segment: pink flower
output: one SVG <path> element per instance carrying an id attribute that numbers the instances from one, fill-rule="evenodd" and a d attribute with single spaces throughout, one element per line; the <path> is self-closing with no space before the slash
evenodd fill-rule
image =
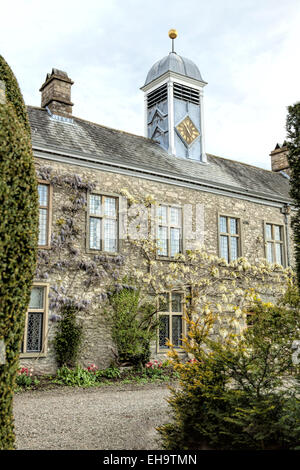
<path id="1" fill-rule="evenodd" d="M 91 365 L 87 367 L 88 372 L 95 373 L 97 373 L 95 372 L 99 369 L 98 368 L 95 364 L 91 364 Z"/>

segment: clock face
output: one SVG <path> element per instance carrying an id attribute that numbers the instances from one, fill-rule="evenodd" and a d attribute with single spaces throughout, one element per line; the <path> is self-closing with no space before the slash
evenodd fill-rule
<path id="1" fill-rule="evenodd" d="M 200 134 L 199 132 L 189 117 L 187 115 L 183 121 L 176 126 L 177 131 L 187 144 L 190 145 Z"/>

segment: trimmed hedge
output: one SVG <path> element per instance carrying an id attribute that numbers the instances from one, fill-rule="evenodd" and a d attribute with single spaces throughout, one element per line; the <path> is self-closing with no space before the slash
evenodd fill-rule
<path id="1" fill-rule="evenodd" d="M 6 363 L 0 366 L 0 449 L 13 449 L 15 440 L 12 407 L 13 392 L 18 366 L 19 353 L 24 331 L 24 320 L 30 297 L 30 292 L 36 264 L 38 229 L 38 204 L 37 185 L 31 143 L 30 129 L 25 106 L 18 84 L 11 70 L 4 59 L 0 55 L 0 80 L 5 83 L 6 99 L 4 104 L 0 104 L 0 339 L 4 340 L 6 348 Z"/>
<path id="2" fill-rule="evenodd" d="M 288 113 L 286 123 L 287 134 L 288 160 L 291 172 L 291 180 L 290 178 L 291 187 L 290 194 L 294 201 L 296 212 L 292 220 L 292 225 L 294 232 L 294 240 L 296 264 L 296 269 L 298 281 L 298 287 L 300 290 L 300 101 L 294 105 L 288 107 Z"/>

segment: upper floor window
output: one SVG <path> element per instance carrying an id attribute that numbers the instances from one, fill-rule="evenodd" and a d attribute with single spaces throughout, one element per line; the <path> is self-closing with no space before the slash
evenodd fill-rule
<path id="1" fill-rule="evenodd" d="M 157 212 L 158 218 L 157 234 L 158 246 L 158 256 L 173 257 L 178 253 L 182 253 L 182 212 L 181 208 L 177 207 L 164 205 L 160 205 Z"/>
<path id="2" fill-rule="evenodd" d="M 50 189 L 51 188 L 50 184 L 44 183 L 39 183 L 38 186 L 39 211 L 39 230 L 38 247 L 48 247 L 50 243 L 50 204 L 51 200 Z"/>
<path id="3" fill-rule="evenodd" d="M 266 223 L 265 226 L 265 231 L 266 253 L 266 257 L 269 263 L 276 263 L 284 266 L 284 241 L 283 226 L 279 225 L 272 224 Z"/>
<path id="4" fill-rule="evenodd" d="M 21 354 L 23 355 L 33 356 L 42 353 L 46 353 L 46 348 L 45 341 L 46 337 L 47 319 L 48 288 L 48 285 L 35 285 L 32 287 L 30 300 L 28 310 L 25 317 L 25 328 L 22 345 L 21 346 Z"/>
<path id="5" fill-rule="evenodd" d="M 159 302 L 159 323 L 158 342 L 159 350 L 163 350 L 168 349 L 165 342 L 168 340 L 176 347 L 180 347 L 182 343 L 183 325 L 183 294 L 179 292 L 169 292 L 159 296 L 163 298 Z"/>
<path id="6" fill-rule="evenodd" d="M 118 228 L 117 224 L 118 220 L 118 199 L 114 197 L 95 194 L 90 194 L 89 199 L 88 230 L 88 248 L 92 250 L 96 250 L 110 252 L 118 252 Z"/>
<path id="7" fill-rule="evenodd" d="M 241 251 L 240 228 L 240 220 L 236 218 L 223 215 L 219 217 L 219 253 L 220 257 L 225 259 L 228 262 L 235 260 L 241 256 Z"/>

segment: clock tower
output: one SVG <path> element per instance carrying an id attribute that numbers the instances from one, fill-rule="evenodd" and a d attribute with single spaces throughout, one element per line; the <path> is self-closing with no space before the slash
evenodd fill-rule
<path id="1" fill-rule="evenodd" d="M 172 52 L 167 56 L 154 64 L 149 71 L 144 85 L 141 89 L 144 93 L 144 102 L 145 136 L 155 140 L 171 155 L 183 158 L 187 158 L 206 163 L 207 161 L 205 150 L 203 118 L 203 88 L 207 83 L 202 79 L 199 69 L 192 61 L 177 54 L 174 50 L 174 40 L 177 36 L 177 30 L 169 30 L 169 36 L 172 40 Z"/>

